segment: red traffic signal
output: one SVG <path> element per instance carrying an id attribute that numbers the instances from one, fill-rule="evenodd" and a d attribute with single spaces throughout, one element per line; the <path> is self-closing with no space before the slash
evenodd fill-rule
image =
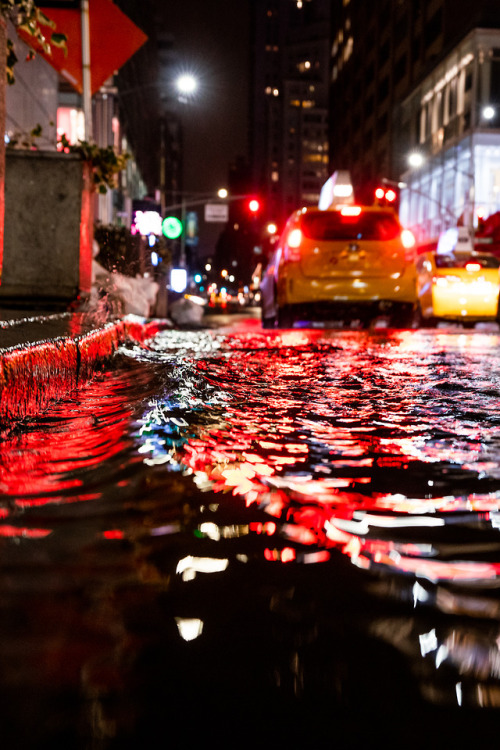
<path id="1" fill-rule="evenodd" d="M 247 205 L 249 212 L 255 215 L 256 214 L 260 211 L 261 206 L 260 202 L 257 198 L 253 198 L 249 200 Z"/>
<path id="2" fill-rule="evenodd" d="M 375 197 L 378 203 L 382 205 L 394 203 L 397 199 L 398 196 L 395 190 L 391 188 L 381 187 L 377 187 L 375 191 Z"/>

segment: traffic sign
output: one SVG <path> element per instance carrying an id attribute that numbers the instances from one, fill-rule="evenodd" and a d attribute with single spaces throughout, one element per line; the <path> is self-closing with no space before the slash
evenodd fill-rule
<path id="1" fill-rule="evenodd" d="M 127 61 L 148 39 L 145 33 L 111 0 L 93 0 L 89 3 L 91 90 L 94 95 L 107 79 Z M 17 34 L 67 80 L 81 94 L 83 87 L 81 16 L 80 3 L 67 3 L 59 2 L 53 7 L 47 7 L 46 16 L 55 23 L 57 33 L 64 33 L 67 38 L 67 49 L 52 47 L 49 53 L 45 52 L 29 33 L 18 27 Z"/>
<path id="2" fill-rule="evenodd" d="M 224 203 L 214 203 L 212 204 L 208 203 L 205 204 L 204 217 L 206 222 L 214 222 L 226 223 L 229 218 L 229 209 L 228 204 Z"/>

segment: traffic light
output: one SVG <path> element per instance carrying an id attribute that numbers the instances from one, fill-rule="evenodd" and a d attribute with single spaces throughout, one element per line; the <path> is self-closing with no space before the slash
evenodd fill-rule
<path id="1" fill-rule="evenodd" d="M 375 196 L 376 202 L 380 205 L 393 205 L 397 201 L 398 195 L 394 189 L 389 187 L 384 187 L 380 186 L 375 189 Z"/>
<path id="2" fill-rule="evenodd" d="M 179 238 L 182 234 L 183 230 L 183 224 L 177 217 L 173 216 L 169 216 L 162 220 L 162 232 L 164 236 L 168 239 L 175 239 Z"/>
<path id="3" fill-rule="evenodd" d="M 261 204 L 259 200 L 257 198 L 253 198 L 248 200 L 247 207 L 249 212 L 254 216 L 258 214 L 261 208 Z"/>

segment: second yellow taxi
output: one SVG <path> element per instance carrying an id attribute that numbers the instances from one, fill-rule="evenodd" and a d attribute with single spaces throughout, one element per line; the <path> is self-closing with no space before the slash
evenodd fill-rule
<path id="1" fill-rule="evenodd" d="M 440 320 L 459 321 L 465 324 L 473 324 L 480 321 L 498 321 L 499 312 L 500 260 L 492 254 L 473 252 L 451 252 L 447 253 L 431 252 L 425 253 L 417 259 L 417 287 L 420 321 L 423 325 L 431 325 Z"/>

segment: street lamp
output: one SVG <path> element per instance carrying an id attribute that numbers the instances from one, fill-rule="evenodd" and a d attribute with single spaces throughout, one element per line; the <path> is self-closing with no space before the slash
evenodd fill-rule
<path id="1" fill-rule="evenodd" d="M 483 109 L 481 113 L 484 120 L 490 121 L 494 119 L 496 114 L 496 111 L 494 107 L 490 105 L 486 105 Z"/>
<path id="2" fill-rule="evenodd" d="M 408 163 L 410 167 L 415 168 L 420 168 L 425 163 L 425 159 L 423 155 L 417 151 L 413 151 L 408 156 Z"/>
<path id="3" fill-rule="evenodd" d="M 198 88 L 198 80 L 192 73 L 184 73 L 179 75 L 175 83 L 178 94 L 178 99 L 180 102 L 187 103 L 190 98 L 195 94 Z"/>

